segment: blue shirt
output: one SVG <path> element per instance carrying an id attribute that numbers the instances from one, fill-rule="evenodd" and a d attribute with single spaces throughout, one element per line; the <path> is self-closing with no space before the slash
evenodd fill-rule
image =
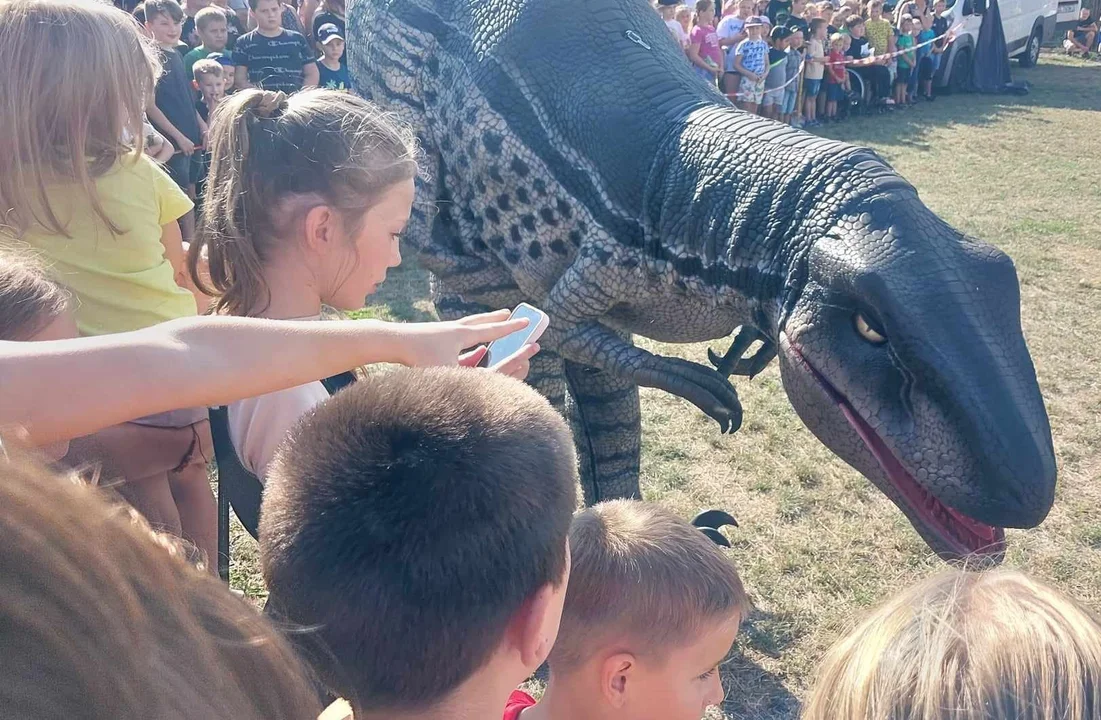
<path id="1" fill-rule="evenodd" d="M 323 89 L 338 90 L 350 90 L 351 86 L 347 65 L 341 64 L 338 70 L 331 70 L 319 59 L 317 63 L 319 74 L 319 87 Z"/>
<path id="2" fill-rule="evenodd" d="M 763 40 L 755 40 L 747 39 L 738 44 L 736 54 L 741 57 L 742 67 L 751 72 L 763 77 L 767 66 L 767 60 L 769 48 L 768 44 Z"/>

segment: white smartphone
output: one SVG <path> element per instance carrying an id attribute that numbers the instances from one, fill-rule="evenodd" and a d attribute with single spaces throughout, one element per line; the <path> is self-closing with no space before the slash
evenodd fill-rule
<path id="1" fill-rule="evenodd" d="M 526 345 L 536 342 L 546 329 L 549 323 L 549 318 L 546 313 L 526 303 L 521 303 L 510 313 L 510 319 L 526 318 L 530 321 L 527 326 L 504 337 L 497 339 L 490 344 L 486 353 L 479 365 L 483 367 L 493 367 L 518 351 Z"/>

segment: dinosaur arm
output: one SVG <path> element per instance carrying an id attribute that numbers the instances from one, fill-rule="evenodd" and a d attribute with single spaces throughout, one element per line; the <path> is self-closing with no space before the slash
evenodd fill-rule
<path id="1" fill-rule="evenodd" d="M 599 254 L 582 250 L 577 261 L 559 280 L 551 291 L 544 307 L 551 319 L 550 331 L 559 352 L 564 358 L 580 364 L 598 368 L 642 386 L 657 388 L 684 398 L 718 421 L 723 430 L 732 432 L 741 426 L 742 411 L 736 391 L 725 378 L 714 370 L 686 360 L 656 355 L 635 346 L 599 320 L 622 300 L 614 292 L 632 287 L 630 278 L 615 268 L 611 259 L 601 260 Z"/>

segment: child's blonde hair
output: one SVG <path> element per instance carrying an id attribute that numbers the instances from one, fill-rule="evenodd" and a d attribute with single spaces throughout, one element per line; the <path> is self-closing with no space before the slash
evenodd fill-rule
<path id="1" fill-rule="evenodd" d="M 186 563 L 186 548 L 153 534 L 133 511 L 105 503 L 100 489 L 49 472 L 7 440 L 0 458 L 0 566 L 3 570 L 3 591 L 0 598 L 0 707 L 5 718 L 44 718 L 196 720 L 210 718 L 245 720 L 305 720 L 317 717 L 319 706 L 293 651 L 256 610 L 213 577 Z"/>
<path id="2" fill-rule="evenodd" d="M 733 564 L 711 540 L 689 523 L 657 505 L 635 501 L 621 500 L 600 503 L 576 515 L 570 533 L 572 564 L 559 634 L 549 659 L 552 672 L 570 671 L 613 643 L 624 643 L 634 654 L 655 655 L 673 647 L 691 644 L 708 623 L 748 613 L 750 603 Z"/>
<path id="3" fill-rule="evenodd" d="M 692 15 L 692 9 L 687 6 L 682 4 L 677 6 L 674 14 L 674 18 L 679 22 L 683 17 Z"/>
<path id="4" fill-rule="evenodd" d="M 70 296 L 68 292 L 49 279 L 43 269 L 32 259 L 4 252 L 0 254 L 0 341 L 23 341 L 29 339 L 42 330 L 52 321 L 70 309 Z"/>
<path id="5" fill-rule="evenodd" d="M 847 36 L 839 32 L 836 32 L 831 35 L 829 39 L 830 45 L 831 47 L 836 46 L 843 46 L 845 42 L 846 37 Z"/>
<path id="6" fill-rule="evenodd" d="M 954 570 L 934 577 L 898 595 L 876 611 L 831 651 L 820 671 L 817 685 L 805 709 L 803 720 L 867 720 L 874 719 L 937 720 L 1096 720 L 1101 714 L 1101 626 L 1093 615 L 1055 590 L 1017 571 L 999 570 L 981 573 Z"/>
<path id="7" fill-rule="evenodd" d="M 0 0 L 0 97 L 6 98 L 0 110 L 0 231 L 19 237 L 36 223 L 48 232 L 68 237 L 65 225 L 48 199 L 47 187 L 60 183 L 79 184 L 98 216 L 115 232 L 121 232 L 105 214 L 94 183 L 127 153 L 143 151 L 142 121 L 146 98 L 152 95 L 161 65 L 152 42 L 143 36 L 133 18 L 107 3 L 92 0 Z M 126 130 L 136 149 L 123 143 Z"/>
<path id="8" fill-rule="evenodd" d="M 222 64 L 216 60 L 204 59 L 195 62 L 193 66 L 193 77 L 197 83 L 202 77 L 210 75 L 220 78 L 224 77 L 224 72 Z"/>
<path id="9" fill-rule="evenodd" d="M 279 92 L 246 89 L 223 100 L 214 115 L 210 136 L 211 164 L 199 238 L 189 247 L 189 269 L 196 284 L 204 293 L 218 296 L 214 308 L 219 313 L 246 315 L 262 312 L 271 298 L 261 272 L 276 246 L 293 239 L 292 230 L 312 207 L 330 205 L 339 215 L 349 236 L 357 234 L 367 211 L 388 188 L 417 174 L 417 148 L 414 134 L 391 115 L 351 93 L 325 90 L 304 91 L 288 96 Z M 202 252 L 209 252 L 209 285 L 198 273 Z"/>

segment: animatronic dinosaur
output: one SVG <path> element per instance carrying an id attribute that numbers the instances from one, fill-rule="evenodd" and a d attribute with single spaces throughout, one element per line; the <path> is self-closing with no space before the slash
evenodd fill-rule
<path id="1" fill-rule="evenodd" d="M 1034 527 L 1044 519 L 1053 501 L 1056 470 L 1048 420 L 1020 326 L 1018 283 L 1012 261 L 999 250 L 964 237 L 923 206 L 916 191 L 871 151 L 828 141 L 741 112 L 694 75 L 672 35 L 644 0 L 354 0 L 348 14 L 349 64 L 357 90 L 413 124 L 422 142 L 426 169 L 407 238 L 432 276 L 433 300 L 444 318 L 529 301 L 547 311 L 552 323 L 532 366 L 531 382 L 570 415 L 579 449 L 586 500 L 638 495 L 640 424 L 638 385 L 659 388 L 689 400 L 731 433 L 741 425 L 742 409 L 728 375 L 754 375 L 778 354 L 784 387 L 796 411 L 813 433 L 896 503 L 931 547 L 947 559 L 979 551 L 998 559 L 1004 549 L 1004 527 Z M 715 369 L 682 359 L 658 356 L 631 345 L 631 333 L 666 342 L 695 342 L 725 337 L 740 327 L 732 347 Z M 755 340 L 763 343 L 753 356 L 743 357 Z"/>

